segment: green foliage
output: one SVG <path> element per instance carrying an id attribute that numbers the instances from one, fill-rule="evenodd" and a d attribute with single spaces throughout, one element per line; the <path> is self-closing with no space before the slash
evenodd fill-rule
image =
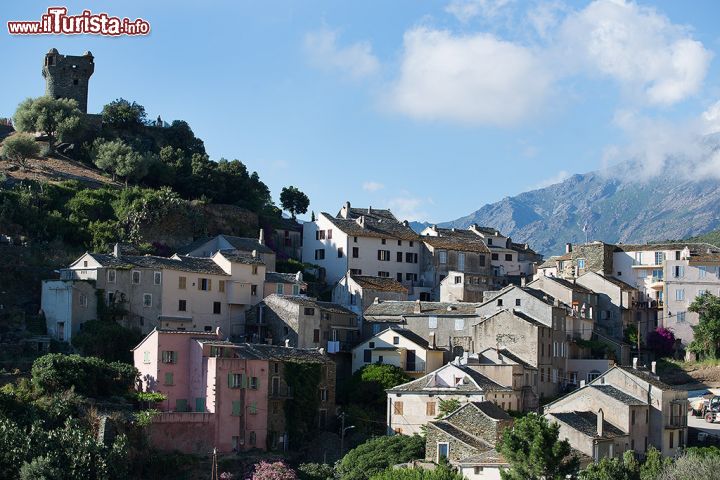
<path id="1" fill-rule="evenodd" d="M 79 131 L 83 115 L 79 108 L 76 100 L 63 98 L 59 99 L 44 96 L 33 99 L 28 98 L 19 105 L 13 118 L 13 123 L 16 129 L 21 132 L 43 132 L 48 138 L 48 144 L 52 152 L 55 139 L 64 140 L 67 136 Z"/>
<path id="2" fill-rule="evenodd" d="M 127 100 L 120 98 L 104 106 L 101 114 L 103 123 L 112 128 L 127 130 L 132 130 L 137 129 L 145 124 L 146 116 L 145 108 L 135 102 L 131 103 Z"/>
<path id="3" fill-rule="evenodd" d="M 285 403 L 285 415 L 288 434 L 291 447 L 298 448 L 306 441 L 310 433 L 316 429 L 317 421 L 317 413 L 319 402 L 318 389 L 321 373 L 321 365 L 313 363 L 303 363 L 289 362 L 285 364 L 284 377 L 286 383 L 293 393 L 293 400 Z"/>
<path id="4" fill-rule="evenodd" d="M 694 312 L 699 314 L 699 321 L 697 325 L 692 327 L 694 334 L 694 339 L 688 346 L 689 350 L 703 356 L 710 358 L 718 358 L 717 353 L 720 346 L 720 298 L 708 292 L 696 297 L 688 308 L 689 312 Z"/>
<path id="5" fill-rule="evenodd" d="M 309 199 L 306 194 L 305 194 L 297 188 L 293 186 L 285 187 L 281 190 L 280 200 L 282 207 L 286 210 L 291 213 L 292 218 L 295 219 L 297 212 L 301 214 L 306 213 L 309 205 Z"/>
<path id="6" fill-rule="evenodd" d="M 139 402 L 156 403 L 162 402 L 167 400 L 167 396 L 161 393 L 155 392 L 136 392 L 135 394 L 136 398 Z"/>
<path id="7" fill-rule="evenodd" d="M 72 337 L 72 344 L 81 351 L 83 355 L 97 357 L 109 362 L 116 361 L 129 363 L 133 362 L 131 349 L 141 341 L 144 335 L 137 329 L 129 329 L 124 327 L 112 320 L 92 320 L 84 323 L 82 329 Z"/>
<path id="8" fill-rule="evenodd" d="M 127 187 L 129 179 L 140 180 L 147 174 L 148 164 L 147 158 L 134 150 L 128 145 L 121 140 L 115 140 L 109 141 L 97 140 L 94 144 L 93 148 L 94 152 L 94 163 L 100 169 L 112 174 L 113 181 L 117 176 L 124 179 Z"/>
<path id="9" fill-rule="evenodd" d="M 40 147 L 32 134 L 22 133 L 18 133 L 5 139 L 2 144 L 0 152 L 0 156 L 5 159 L 25 167 L 27 159 L 38 156 L 40 152 Z"/>
<path id="10" fill-rule="evenodd" d="M 446 462 L 443 462 L 432 470 L 421 468 L 389 468 L 379 473 L 372 476 L 370 480 L 463 480 L 464 476 Z"/>
<path id="11" fill-rule="evenodd" d="M 656 480 L 702 480 L 719 478 L 720 470 L 720 456 L 716 455 L 700 455 L 692 453 L 687 453 L 677 459 L 674 463 L 670 462 L 665 467 L 660 474 L 653 478 Z M 648 479 L 651 477 L 643 477 L 643 480 Z"/>
<path id="12" fill-rule="evenodd" d="M 559 441 L 559 425 L 550 423 L 543 417 L 533 413 L 517 420 L 512 428 L 505 429 L 498 449 L 511 466 L 500 474 L 504 480 L 555 480 L 564 479 L 568 475 L 573 475 L 577 472 L 579 465 L 579 459 L 572 454 L 571 448 L 567 440 Z"/>
<path id="13" fill-rule="evenodd" d="M 354 373 L 347 383 L 343 386 L 343 390 L 342 394 L 347 400 L 358 404 L 379 406 L 384 409 L 386 401 L 386 395 L 385 390 L 410 381 L 412 379 L 400 368 L 392 365 L 379 363 L 367 365 Z"/>
<path id="14" fill-rule="evenodd" d="M 78 355 L 48 354 L 35 360 L 32 367 L 32 381 L 35 388 L 42 394 L 48 394 L 59 393 L 72 388 L 79 394 L 90 397 L 100 397 L 121 396 L 127 394 L 134 386 L 138 373 L 136 368 L 129 364 L 118 362 L 109 363 L 95 357 L 82 357 Z"/>
<path id="15" fill-rule="evenodd" d="M 439 399 L 438 412 L 436 419 L 440 419 L 460 408 L 461 403 L 458 399 L 453 398 L 449 399 Z"/>
<path id="16" fill-rule="evenodd" d="M 418 435 L 409 436 L 401 435 L 393 435 L 372 439 L 349 451 L 342 459 L 337 466 L 337 470 L 340 480 L 367 480 L 394 465 L 425 457 L 425 439 Z"/>
<path id="17" fill-rule="evenodd" d="M 591 464 L 584 470 L 579 473 L 578 480 L 640 480 L 640 465 L 632 451 L 626 451 L 623 455 L 622 459 L 618 458 L 603 458 L 600 462 Z"/>
<path id="18" fill-rule="evenodd" d="M 158 409 L 148 409 L 139 411 L 134 414 L 135 421 L 139 427 L 146 427 L 150 425 L 154 417 L 160 413 Z"/>
<path id="19" fill-rule="evenodd" d="M 300 480 L 335 480 L 335 471 L 332 465 L 321 463 L 305 463 L 299 465 L 297 469 L 298 476 Z"/>
<path id="20" fill-rule="evenodd" d="M 661 452 L 654 447 L 652 445 L 646 452 L 645 460 L 640 470 L 640 480 L 656 480 L 663 471 L 673 464 L 670 458 L 663 456 Z"/>
<path id="21" fill-rule="evenodd" d="M 638 341 L 638 334 L 637 325 L 632 324 L 625 327 L 625 341 L 631 345 L 636 346 Z"/>

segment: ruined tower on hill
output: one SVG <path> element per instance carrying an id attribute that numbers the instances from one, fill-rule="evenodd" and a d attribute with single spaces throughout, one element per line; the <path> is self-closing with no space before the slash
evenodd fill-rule
<path id="1" fill-rule="evenodd" d="M 46 95 L 55 98 L 69 98 L 77 101 L 82 112 L 87 114 L 87 105 L 89 78 L 94 72 L 94 56 L 88 51 L 81 56 L 60 55 L 57 49 L 53 48 L 46 54 L 42 74 L 46 81 Z"/>

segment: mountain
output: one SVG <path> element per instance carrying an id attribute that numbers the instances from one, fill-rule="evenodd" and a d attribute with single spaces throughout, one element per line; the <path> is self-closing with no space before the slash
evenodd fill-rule
<path id="1" fill-rule="evenodd" d="M 699 181 L 681 180 L 678 175 L 663 174 L 646 181 L 628 181 L 633 170 L 627 166 L 628 175 L 611 175 L 607 172 L 595 172 L 574 175 L 557 184 L 505 198 L 498 202 L 486 205 L 467 216 L 438 225 L 445 227 L 466 228 L 473 224 L 494 227 L 517 242 L 526 242 L 537 251 L 547 256 L 562 253 L 566 242 L 582 243 L 587 238 L 582 226 L 588 225 L 587 237 L 591 240 L 602 240 L 608 242 L 639 243 L 693 237 L 720 228 L 720 181 L 711 179 Z M 421 229 L 426 225 L 415 222 L 412 228 Z"/>

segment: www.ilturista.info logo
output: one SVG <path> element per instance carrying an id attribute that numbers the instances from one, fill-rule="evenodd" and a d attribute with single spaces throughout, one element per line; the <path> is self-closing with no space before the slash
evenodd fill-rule
<path id="1" fill-rule="evenodd" d="M 67 7 L 50 7 L 39 21 L 7 21 L 8 32 L 13 35 L 71 34 L 88 34 L 112 36 L 131 35 L 148 35 L 150 31 L 150 24 L 141 18 L 133 20 L 111 16 L 105 13 L 94 14 L 89 10 L 84 10 L 80 15 L 67 15 Z"/>

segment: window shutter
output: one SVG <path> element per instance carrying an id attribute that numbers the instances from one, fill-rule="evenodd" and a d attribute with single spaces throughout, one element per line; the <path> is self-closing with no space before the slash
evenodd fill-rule
<path id="1" fill-rule="evenodd" d="M 228 387 L 232 388 L 233 386 L 233 378 L 232 373 L 228 373 Z"/>
<path id="2" fill-rule="evenodd" d="M 209 278 L 208 281 L 208 291 L 211 291 L 212 289 L 212 279 Z"/>
<path id="3" fill-rule="evenodd" d="M 247 378 L 245 374 L 241 374 L 241 381 L 240 388 L 246 388 L 247 384 Z"/>
<path id="4" fill-rule="evenodd" d="M 200 290 L 202 289 L 202 278 L 198 278 L 197 283 L 197 289 Z"/>
<path id="5" fill-rule="evenodd" d="M 233 401 L 232 404 L 232 415 L 237 416 L 239 416 L 241 412 L 239 411 L 241 410 L 240 405 L 240 401 Z"/>

